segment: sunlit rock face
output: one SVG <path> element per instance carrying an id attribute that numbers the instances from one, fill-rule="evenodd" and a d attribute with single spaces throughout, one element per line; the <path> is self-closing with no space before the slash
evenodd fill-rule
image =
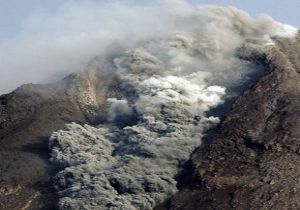
<path id="1" fill-rule="evenodd" d="M 273 45 L 272 37 L 281 36 L 293 36 L 295 32 L 294 28 L 278 23 L 266 16 L 255 20 L 245 13 L 234 8 L 212 7 L 193 7 L 185 4 L 182 10 L 175 1 L 172 9 L 166 10 L 172 23 L 172 32 L 167 36 L 144 40 L 140 40 L 136 46 L 126 50 L 121 47 L 106 55 L 101 55 L 104 63 L 97 64 L 99 68 L 108 67 L 109 73 L 117 78 L 121 98 L 107 98 L 107 120 L 98 126 L 71 124 L 67 125 L 65 130 L 54 132 L 50 139 L 52 162 L 60 164 L 64 169 L 55 176 L 55 185 L 61 197 L 59 203 L 59 209 L 75 209 L 150 210 L 177 192 L 176 177 L 195 148 L 201 144 L 201 139 L 206 131 L 219 123 L 219 116 L 212 116 L 208 114 L 214 108 L 240 95 L 263 71 L 263 66 L 259 61 L 252 62 L 254 57 L 258 58 Z"/>

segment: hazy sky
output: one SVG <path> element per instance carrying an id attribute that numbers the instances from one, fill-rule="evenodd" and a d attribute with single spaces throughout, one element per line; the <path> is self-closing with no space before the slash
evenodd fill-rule
<path id="1" fill-rule="evenodd" d="M 299 11 L 300 7 L 300 0 L 189 0 L 189 2 L 201 4 L 210 4 L 223 5 L 227 6 L 229 5 L 233 5 L 248 12 L 252 15 L 255 15 L 261 13 L 267 13 L 271 15 L 275 19 L 281 22 L 290 24 L 298 27 L 299 29 L 300 23 L 300 15 Z"/>
<path id="2" fill-rule="evenodd" d="M 69 2 L 84 1 L 82 0 L 14 0 L 0 0 L 0 38 L 8 36 L 13 36 L 18 33 L 21 29 L 22 21 L 35 12 L 48 13 L 56 12 L 55 11 L 62 3 Z M 298 0 L 229 0 L 187 0 L 194 4 L 205 4 L 228 5 L 233 5 L 239 8 L 249 12 L 252 16 L 261 13 L 266 13 L 270 14 L 273 18 L 282 22 L 291 24 L 298 27 L 300 26 L 300 1 Z M 138 2 L 140 3 L 148 1 L 143 0 L 124 0 L 127 2 Z M 102 0 L 103 2 L 106 0 Z"/>
<path id="3" fill-rule="evenodd" d="M 107 45 L 113 41 L 122 38 L 130 33 L 143 37 L 152 33 L 156 30 L 166 33 L 165 25 L 161 26 L 162 18 L 165 14 L 160 4 L 150 4 L 159 1 L 181 1 L 179 0 L 0 0 L 0 94 L 10 91 L 24 83 L 45 83 L 57 80 L 84 67 L 94 56 L 101 54 L 101 50 L 105 50 Z M 192 4 L 205 5 L 216 5 L 235 6 L 250 13 L 254 17 L 261 13 L 269 13 L 275 20 L 300 27 L 300 0 L 206 0 L 186 0 Z"/>

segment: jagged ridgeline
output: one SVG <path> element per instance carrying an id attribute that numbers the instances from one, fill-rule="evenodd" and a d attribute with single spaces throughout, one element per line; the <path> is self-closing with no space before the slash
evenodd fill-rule
<path id="1" fill-rule="evenodd" d="M 218 106 L 224 109 L 264 72 L 263 60 L 266 52 L 275 46 L 273 39 L 279 37 L 292 37 L 298 32 L 295 28 L 276 22 L 266 15 L 254 20 L 244 12 L 234 8 L 212 7 L 196 7 L 184 5 L 184 9 L 175 7 L 166 11 L 172 25 L 172 31 L 166 36 L 150 38 L 139 40 L 133 48 L 124 50 L 121 43 L 107 54 L 100 55 L 101 59 L 93 65 L 100 71 L 113 76 L 116 81 L 119 98 L 107 98 L 107 116 L 99 126 L 68 124 L 65 129 L 53 133 L 50 139 L 50 145 L 53 164 L 57 163 L 64 168 L 55 178 L 55 186 L 60 196 L 59 209 L 75 209 L 150 210 L 162 203 L 177 192 L 176 177 L 195 148 L 201 144 L 201 139 L 206 131 L 219 123 L 222 112 L 211 111 Z"/>

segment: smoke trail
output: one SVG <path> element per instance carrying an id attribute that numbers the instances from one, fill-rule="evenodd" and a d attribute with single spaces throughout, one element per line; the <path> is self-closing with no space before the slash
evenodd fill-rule
<path id="1" fill-rule="evenodd" d="M 255 21 L 248 14 L 235 8 L 211 7 L 193 7 L 187 4 L 176 1 L 171 1 L 173 6 L 164 8 L 164 17 L 167 16 L 172 30 L 162 36 L 151 36 L 146 39 L 141 39 L 128 50 L 123 47 L 117 48 L 112 52 L 100 56 L 112 63 L 109 68 L 111 73 L 119 78 L 123 98 L 106 99 L 109 106 L 108 115 L 108 123 L 93 127 L 87 125 L 83 126 L 74 123 L 66 126 L 65 130 L 54 132 L 50 139 L 50 147 L 52 151 L 52 161 L 57 162 L 66 168 L 55 177 L 55 185 L 61 197 L 59 204 L 59 209 L 108 209 L 117 210 L 152 209 L 176 192 L 176 177 L 193 150 L 200 144 L 205 131 L 220 122 L 218 116 L 207 116 L 208 111 L 221 104 L 229 97 L 235 97 L 243 92 L 239 88 L 252 79 L 251 75 L 262 68 L 242 59 L 243 55 L 253 52 L 262 54 L 267 47 L 273 44 L 272 38 L 279 36 L 291 37 L 298 31 L 291 27 L 273 21 L 270 17 L 264 16 Z"/>

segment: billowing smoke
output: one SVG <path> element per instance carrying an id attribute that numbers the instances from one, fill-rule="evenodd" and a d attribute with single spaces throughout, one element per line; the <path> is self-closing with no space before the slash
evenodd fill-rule
<path id="1" fill-rule="evenodd" d="M 210 7 L 194 7 L 179 1 L 164 1 L 167 5 L 159 9 L 163 16 L 160 27 L 147 25 L 151 29 L 163 28 L 167 31 L 161 34 L 152 32 L 145 37 L 138 37 L 130 47 L 122 45 L 108 55 L 104 53 L 100 55 L 111 63 L 110 73 L 119 78 L 123 98 L 107 98 L 108 110 L 108 122 L 95 127 L 87 125 L 82 126 L 74 123 L 67 125 L 65 130 L 54 132 L 50 140 L 50 147 L 52 151 L 52 160 L 65 168 L 55 178 L 55 185 L 61 197 L 59 203 L 59 209 L 73 209 L 150 210 L 176 193 L 176 177 L 194 149 L 201 144 L 201 139 L 206 131 L 219 122 L 218 116 L 209 116 L 208 112 L 230 98 L 241 94 L 244 85 L 252 81 L 262 67 L 243 59 L 243 55 L 253 52 L 262 53 L 273 44 L 272 38 L 280 36 L 291 37 L 298 31 L 292 27 L 275 22 L 269 17 L 263 16 L 256 20 L 252 19 L 248 14 L 235 8 Z M 159 7 L 152 6 L 148 12 L 159 13 L 150 10 Z"/>
<path id="2" fill-rule="evenodd" d="M 128 100 L 121 99 L 123 100 L 119 100 L 115 98 L 110 98 L 106 101 L 109 103 L 110 108 L 108 112 L 109 119 L 107 120 L 114 122 L 124 119 L 129 118 L 133 115 L 133 112 L 127 101 Z"/>
<path id="3" fill-rule="evenodd" d="M 37 11 L 30 16 L 24 19 L 20 26 L 18 33 L 13 36 L 4 38 L 0 40 L 0 94 L 10 91 L 25 83 L 48 83 L 58 80 L 72 72 L 75 72 L 85 67 L 86 65 L 93 57 L 104 53 L 109 45 L 115 42 L 120 42 L 125 47 L 133 46 L 131 45 L 141 39 L 149 36 L 153 37 L 157 35 L 162 36 L 170 31 L 168 24 L 156 24 L 164 22 L 167 23 L 166 16 L 161 8 L 155 4 L 150 3 L 146 6 L 129 4 L 122 4 L 117 1 L 111 1 L 78 0 L 74 1 L 62 1 L 61 6 L 54 11 L 49 12 L 41 11 Z"/>
<path id="4" fill-rule="evenodd" d="M 270 36 L 283 35 L 292 35 L 296 29 L 275 22 L 270 18 L 264 15 L 254 22 L 247 14 L 233 9 L 225 11 L 220 8 L 209 9 L 201 8 L 196 9 L 183 1 L 166 0 L 161 3 L 148 3 L 144 5 L 123 4 L 118 1 L 106 1 L 78 0 L 76 1 L 64 1 L 58 9 L 52 12 L 35 12 L 28 18 L 24 18 L 19 31 L 16 35 L 0 40 L 0 93 L 7 92 L 25 83 L 51 82 L 80 69 L 94 56 L 104 53 L 109 45 L 114 42 L 120 42 L 125 47 L 130 47 L 142 39 L 158 37 L 168 37 L 172 34 L 188 29 L 196 33 L 202 33 L 201 40 L 189 40 L 197 43 L 199 51 L 211 57 L 212 53 L 208 48 L 213 47 L 223 51 L 238 45 L 243 39 L 250 36 L 263 38 L 270 41 Z M 211 40 L 211 36 L 216 40 L 208 42 L 204 40 Z M 222 16 L 227 16 L 223 20 Z"/>

